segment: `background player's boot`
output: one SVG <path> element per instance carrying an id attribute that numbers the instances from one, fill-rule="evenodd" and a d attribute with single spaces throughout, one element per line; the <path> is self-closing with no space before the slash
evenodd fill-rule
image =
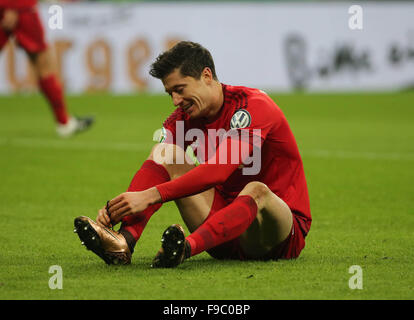
<path id="1" fill-rule="evenodd" d="M 77 233 L 83 245 L 104 260 L 108 264 L 131 264 L 131 252 L 125 239 L 120 233 L 99 225 L 96 222 L 89 218 L 84 216 L 75 218 L 74 223 L 75 228 L 73 232 Z"/>
<path id="2" fill-rule="evenodd" d="M 58 124 L 57 128 L 56 129 L 58 135 L 63 138 L 73 136 L 71 135 L 85 131 L 90 128 L 94 121 L 94 117 L 71 117 L 67 123 L 63 125 L 64 124 Z"/>
<path id="3" fill-rule="evenodd" d="M 177 266 L 183 262 L 186 258 L 190 256 L 191 249 L 188 243 L 185 239 L 184 229 L 178 224 L 173 224 L 164 231 L 161 241 L 162 245 L 158 252 L 153 260 L 151 267 L 156 268 L 172 268 Z"/>

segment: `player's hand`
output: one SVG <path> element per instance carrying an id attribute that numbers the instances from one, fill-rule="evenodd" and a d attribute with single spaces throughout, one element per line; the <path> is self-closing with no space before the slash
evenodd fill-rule
<path id="1" fill-rule="evenodd" d="M 17 24 L 19 15 L 17 10 L 10 9 L 6 9 L 4 12 L 3 17 L 0 24 L 1 28 L 6 31 L 10 31 L 14 30 Z"/>
<path id="2" fill-rule="evenodd" d="M 96 221 L 98 224 L 98 225 L 109 228 L 112 228 L 112 224 L 110 219 L 108 215 L 105 207 L 103 207 L 103 208 L 99 210 L 98 215 L 96 219 Z"/>
<path id="3" fill-rule="evenodd" d="M 136 192 L 127 192 L 123 193 L 111 200 L 108 204 L 108 209 L 111 222 L 114 226 L 118 223 L 126 216 L 138 214 L 148 208 L 152 204 L 160 200 L 159 194 L 156 188 L 152 188 L 144 191 Z"/>

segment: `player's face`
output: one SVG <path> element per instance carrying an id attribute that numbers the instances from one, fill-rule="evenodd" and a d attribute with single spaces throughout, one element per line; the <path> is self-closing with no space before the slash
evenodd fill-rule
<path id="1" fill-rule="evenodd" d="M 208 115 L 211 102 L 211 90 L 210 86 L 212 79 L 210 69 L 205 68 L 199 80 L 190 76 L 183 76 L 178 68 L 176 69 L 162 80 L 165 90 L 172 98 L 174 105 L 181 108 L 193 119 L 202 117 Z"/>

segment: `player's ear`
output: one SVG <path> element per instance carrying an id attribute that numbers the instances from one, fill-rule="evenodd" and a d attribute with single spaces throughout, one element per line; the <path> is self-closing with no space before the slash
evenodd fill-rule
<path id="1" fill-rule="evenodd" d="M 202 72 L 201 77 L 202 78 L 203 78 L 206 83 L 209 84 L 213 81 L 213 75 L 211 69 L 209 67 L 205 67 Z"/>

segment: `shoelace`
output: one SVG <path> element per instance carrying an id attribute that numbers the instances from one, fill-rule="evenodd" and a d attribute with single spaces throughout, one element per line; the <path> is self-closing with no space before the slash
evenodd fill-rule
<path id="1" fill-rule="evenodd" d="M 111 201 L 108 200 L 106 204 L 106 210 L 109 217 L 110 218 L 109 203 Z M 111 229 L 114 231 L 114 227 L 113 225 Z"/>

